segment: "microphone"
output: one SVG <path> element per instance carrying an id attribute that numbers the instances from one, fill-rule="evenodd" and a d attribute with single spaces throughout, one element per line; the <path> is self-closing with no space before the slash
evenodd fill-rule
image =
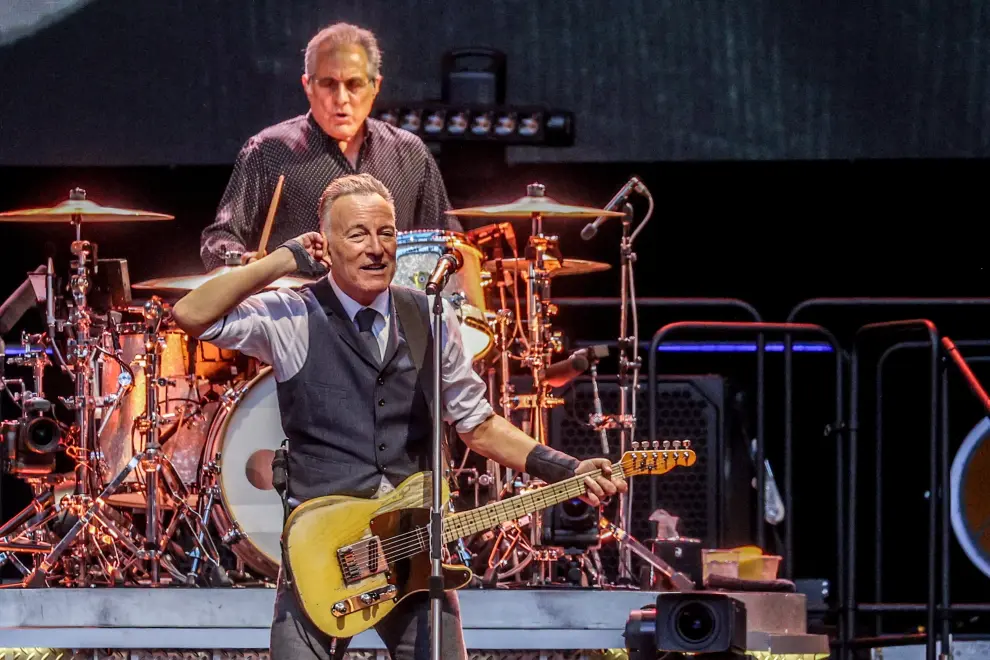
<path id="1" fill-rule="evenodd" d="M 552 387 L 560 387 L 566 385 L 586 371 L 590 365 L 589 361 L 586 354 L 586 349 L 582 349 L 577 351 L 564 360 L 550 365 L 539 372 L 540 379 L 545 381 Z"/>
<path id="2" fill-rule="evenodd" d="M 429 295 L 436 295 L 444 288 L 447 278 L 463 266 L 463 257 L 458 250 L 449 250 L 440 257 L 433 271 L 430 276 L 425 288 L 425 292 Z"/>
<path id="3" fill-rule="evenodd" d="M 628 196 L 634 190 L 643 195 L 645 188 L 642 183 L 637 177 L 632 176 L 606 206 L 603 210 L 610 211 L 615 210 Z M 594 237 L 597 232 L 599 226 L 606 221 L 609 216 L 599 216 L 596 220 L 584 227 L 581 232 L 581 238 L 586 241 Z"/>

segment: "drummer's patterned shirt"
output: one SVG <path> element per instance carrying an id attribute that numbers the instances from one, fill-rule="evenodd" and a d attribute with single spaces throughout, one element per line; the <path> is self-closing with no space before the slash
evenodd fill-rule
<path id="1" fill-rule="evenodd" d="M 204 229 L 201 236 L 201 258 L 208 271 L 222 265 L 225 251 L 248 252 L 257 250 L 279 176 L 284 173 L 285 179 L 266 249 L 270 251 L 286 241 L 306 232 L 318 230 L 318 206 L 320 198 L 331 181 L 349 174 L 367 173 L 380 180 L 393 195 L 398 231 L 432 228 L 464 231 L 457 218 L 444 214 L 451 206 L 435 159 L 421 139 L 409 132 L 371 118 L 366 120 L 366 134 L 353 168 L 336 141 L 320 128 L 310 112 L 266 128 L 248 140 L 237 155 L 230 180 L 219 205 L 215 221 Z"/>

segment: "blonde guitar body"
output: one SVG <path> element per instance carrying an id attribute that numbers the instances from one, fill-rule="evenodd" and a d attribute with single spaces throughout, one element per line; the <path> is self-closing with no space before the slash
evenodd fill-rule
<path id="1" fill-rule="evenodd" d="M 431 474 L 424 472 L 411 475 L 387 496 L 373 500 L 331 495 L 306 501 L 291 513 L 282 532 L 285 546 L 284 565 L 301 608 L 317 628 L 332 637 L 349 638 L 376 625 L 401 601 L 414 593 L 428 591 L 431 571 L 429 525 L 432 497 Z M 585 494 L 585 479 L 603 475 L 599 469 L 481 507 L 444 516 L 442 545 Z M 657 442 L 652 448 L 624 453 L 620 461 L 611 466 L 613 478 L 663 474 L 677 467 L 689 467 L 697 461 L 688 441 L 664 442 L 662 450 Z M 465 566 L 444 565 L 444 590 L 456 590 L 468 584 L 473 573 Z M 450 495 L 446 480 L 441 487 L 445 509 Z"/>
<path id="2" fill-rule="evenodd" d="M 427 590 L 430 572 L 429 537 L 420 530 L 428 528 L 432 495 L 430 473 L 419 473 L 411 476 L 384 497 L 372 500 L 338 496 L 328 496 L 307 501 L 292 512 L 285 525 L 286 567 L 301 607 L 319 629 L 334 637 L 351 637 L 375 625 L 402 600 L 412 594 Z M 453 590 L 466 586 L 473 576 L 469 568 L 444 564 L 445 590 Z M 445 506 L 449 498 L 449 488 L 443 483 L 443 499 Z M 411 554 L 389 563 L 385 556 Z"/>

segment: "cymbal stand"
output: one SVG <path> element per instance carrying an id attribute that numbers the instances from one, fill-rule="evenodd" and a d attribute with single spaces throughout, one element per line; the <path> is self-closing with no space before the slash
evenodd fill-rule
<path id="1" fill-rule="evenodd" d="M 92 495 L 95 473 L 91 464 L 95 458 L 96 446 L 93 433 L 94 403 L 92 387 L 94 376 L 93 361 L 95 357 L 94 340 L 91 334 L 92 320 L 91 310 L 87 303 L 87 295 L 92 283 L 89 274 L 89 258 L 92 253 L 92 268 L 94 272 L 98 266 L 96 245 L 81 238 L 82 215 L 73 215 L 72 220 L 76 230 L 76 238 L 71 247 L 71 251 L 77 258 L 70 263 L 71 270 L 70 287 L 74 304 L 68 320 L 74 336 L 66 342 L 74 385 L 74 396 L 68 400 L 63 400 L 64 405 L 75 412 L 79 443 L 75 457 L 76 495 L 87 497 Z M 85 199 L 85 192 L 80 189 L 70 191 L 70 199 L 75 200 Z"/>
<path id="2" fill-rule="evenodd" d="M 532 228 L 526 251 L 528 263 L 528 276 L 526 280 L 527 316 L 529 339 L 524 365 L 532 371 L 534 394 L 520 398 L 522 406 L 530 409 L 530 431 L 535 440 L 542 444 L 547 444 L 548 411 L 550 407 L 562 404 L 563 400 L 550 394 L 550 387 L 543 375 L 544 370 L 550 365 L 553 353 L 561 350 L 562 346 L 559 333 L 551 332 L 551 318 L 557 311 L 556 306 L 550 303 L 550 274 L 545 265 L 546 254 L 550 252 L 560 259 L 556 236 L 548 236 L 543 233 L 543 216 L 539 213 L 532 213 Z M 530 517 L 530 542 L 535 553 L 538 569 L 532 580 L 533 585 L 547 582 L 549 564 L 557 560 L 559 554 L 552 548 L 542 547 L 543 518 L 541 512 L 534 512 Z M 537 183 L 527 186 L 527 195 L 535 197 L 545 195 L 545 186 Z"/>
<path id="3" fill-rule="evenodd" d="M 160 375 L 160 363 L 163 346 L 162 327 L 167 311 L 160 298 L 154 296 L 144 305 L 145 331 L 145 365 L 146 411 L 136 421 L 136 426 L 144 438 L 144 450 L 136 455 L 145 484 L 146 520 L 144 557 L 148 560 L 151 586 L 159 586 L 161 582 L 160 570 L 164 566 L 173 577 L 188 583 L 191 577 L 179 572 L 163 553 L 181 521 L 185 521 L 197 547 L 196 551 L 197 559 L 203 558 L 215 567 L 219 566 L 218 553 L 206 534 L 202 533 L 205 521 L 188 503 L 189 494 L 173 464 L 162 450 L 159 428 L 165 420 L 158 412 L 158 387 L 168 384 Z M 167 529 L 162 530 L 162 504 L 166 497 L 176 504 L 176 511 Z M 193 566 L 199 568 L 199 560 Z"/>

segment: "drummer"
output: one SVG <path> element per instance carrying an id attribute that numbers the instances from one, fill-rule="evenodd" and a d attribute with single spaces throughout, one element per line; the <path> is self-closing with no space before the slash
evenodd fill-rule
<path id="1" fill-rule="evenodd" d="M 242 264 L 254 261 L 279 175 L 286 176 L 266 246 L 275 246 L 318 227 L 317 209 L 321 195 L 331 181 L 348 174 L 367 173 L 384 183 L 394 198 L 397 229 L 443 228 L 463 232 L 460 222 L 444 213 L 451 207 L 436 161 L 423 141 L 412 133 L 369 117 L 373 102 L 382 88 L 381 55 L 375 35 L 366 29 L 340 22 L 318 32 L 307 45 L 301 82 L 310 107 L 308 112 L 269 127 L 248 139 L 239 152 L 214 222 L 202 230 L 200 255 L 208 271 L 224 264 L 225 251 L 240 252 Z"/>

